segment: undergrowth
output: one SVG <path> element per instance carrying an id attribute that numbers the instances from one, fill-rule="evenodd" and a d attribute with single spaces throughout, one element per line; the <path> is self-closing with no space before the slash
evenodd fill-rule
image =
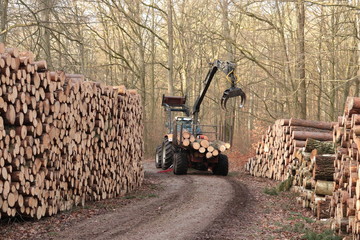
<path id="1" fill-rule="evenodd" d="M 271 195 L 278 195 L 278 192 L 276 188 L 275 187 L 269 188 L 266 187 L 263 192 L 266 194 Z"/>
<path id="2" fill-rule="evenodd" d="M 333 231 L 327 229 L 323 232 L 319 233 L 313 231 L 307 230 L 305 231 L 303 236 L 302 239 L 307 240 L 341 240 L 342 238 L 342 237 L 334 235 Z"/>
<path id="3" fill-rule="evenodd" d="M 310 229 L 307 226 L 304 222 L 300 221 L 290 225 L 291 224 L 283 225 L 278 223 L 274 225 L 281 227 L 274 231 L 277 232 L 286 232 L 297 233 L 301 235 L 301 237 L 297 236 L 290 239 L 292 240 L 299 240 L 297 239 L 306 240 L 341 240 L 342 238 L 343 237 L 336 236 L 332 230 L 326 229 L 322 232 L 317 232 Z M 312 221 L 306 221 L 306 223 L 310 223 Z M 302 218 L 299 215 L 299 219 Z"/>
<path id="4" fill-rule="evenodd" d="M 286 180 L 285 180 L 279 184 L 275 187 L 269 188 L 266 187 L 263 192 L 266 194 L 271 195 L 278 195 L 278 193 L 286 191 L 289 191 L 292 185 L 293 179 L 293 177 L 290 177 Z"/>
<path id="5" fill-rule="evenodd" d="M 322 232 L 318 232 L 313 230 L 309 226 L 309 224 L 311 224 L 315 222 L 315 220 L 302 215 L 301 213 L 295 212 L 289 212 L 292 216 L 287 220 L 295 221 L 297 221 L 292 223 L 294 224 L 286 224 L 276 223 L 275 225 L 279 227 L 276 231 L 279 232 L 288 232 L 297 233 L 301 235 L 301 237 L 297 236 L 290 239 L 295 240 L 296 239 L 307 240 L 341 240 L 342 238 L 343 237 L 336 236 L 333 231 L 325 227 Z"/>

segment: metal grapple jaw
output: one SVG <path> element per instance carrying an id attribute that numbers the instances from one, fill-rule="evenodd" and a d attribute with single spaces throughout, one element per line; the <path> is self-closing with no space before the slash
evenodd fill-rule
<path id="1" fill-rule="evenodd" d="M 231 98 L 240 96 L 241 98 L 240 106 L 238 107 L 242 108 L 244 105 L 246 101 L 246 95 L 241 88 L 240 88 L 233 86 L 228 89 L 225 90 L 221 99 L 221 105 L 222 109 L 226 110 L 226 105 L 228 100 Z"/>

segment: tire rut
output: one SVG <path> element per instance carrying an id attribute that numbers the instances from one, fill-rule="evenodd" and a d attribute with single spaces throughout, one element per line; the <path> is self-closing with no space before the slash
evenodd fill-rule
<path id="1" fill-rule="evenodd" d="M 240 206 L 238 201 L 244 201 L 244 208 L 248 196 L 247 189 L 242 185 L 228 177 L 213 176 L 212 174 L 199 174 L 196 172 L 191 172 L 187 175 L 183 176 L 176 176 L 171 173 L 157 173 L 158 170 L 149 165 L 145 165 L 146 171 L 146 177 L 155 178 L 160 181 L 159 186 L 163 188 L 157 191 L 158 197 L 144 199 L 116 209 L 112 212 L 101 215 L 97 215 L 90 218 L 66 227 L 53 239 L 92 239 L 103 240 L 107 239 L 136 240 L 146 239 L 146 240 L 169 239 L 175 240 L 188 239 L 213 239 L 213 237 L 221 236 L 220 231 L 216 230 L 225 227 L 229 222 L 228 218 L 239 218 L 240 211 L 234 211 L 233 206 Z"/>
<path id="2" fill-rule="evenodd" d="M 175 180 L 170 177 L 164 176 L 164 181 L 162 184 L 166 189 L 159 198 L 155 198 L 144 200 L 128 209 L 128 206 L 122 207 L 118 209 L 114 212 L 99 216 L 93 219 L 83 221 L 65 230 L 66 234 L 64 235 L 69 235 L 69 230 L 71 233 L 71 239 L 113 239 L 117 236 L 122 235 L 134 229 L 141 228 L 142 225 L 149 221 L 157 217 L 166 211 L 170 211 L 174 204 L 185 197 L 189 198 L 192 193 L 187 186 L 191 184 L 191 180 L 187 178 L 178 178 Z M 64 239 L 61 233 L 57 239 Z M 143 203 L 144 201 L 147 201 L 144 206 Z M 175 188 L 171 188 L 172 185 Z M 85 231 L 82 229 L 88 229 Z"/>
<path id="3" fill-rule="evenodd" d="M 133 216 L 136 220 L 140 220 L 136 224 L 129 227 L 129 228 L 118 231 L 113 232 L 111 231 L 109 235 L 103 233 L 99 239 L 115 239 L 120 236 L 122 239 L 126 239 L 126 235 L 131 235 L 135 233 L 140 229 L 144 227 L 147 223 L 153 221 L 158 218 L 170 211 L 180 202 L 190 199 L 193 194 L 191 187 L 190 190 L 187 186 L 192 183 L 191 179 L 182 178 L 184 185 L 173 195 L 170 195 L 161 199 L 158 199 L 155 204 L 150 205 L 143 207 L 138 215 Z M 141 219 L 137 219 L 139 215 L 142 216 Z M 141 215 L 145 213 L 145 216 Z M 129 239 L 135 239 L 130 237 Z"/>
<path id="4" fill-rule="evenodd" d="M 221 177 L 198 175 L 194 176 L 188 175 L 183 177 L 191 180 L 191 185 L 186 186 L 187 190 L 192 189 L 190 192 L 184 193 L 187 197 L 180 198 L 169 207 L 169 211 L 161 215 L 153 221 L 133 230 L 125 235 L 123 235 L 118 239 L 145 239 L 149 240 L 154 239 L 193 239 L 198 231 L 201 231 L 209 225 L 225 208 L 225 204 L 232 199 L 233 191 L 230 183 Z M 175 176 L 174 178 L 179 178 L 179 176 Z"/>
<path id="5" fill-rule="evenodd" d="M 236 239 L 249 239 L 241 237 L 241 231 L 238 230 L 246 228 L 248 219 L 244 219 L 245 212 L 251 211 L 248 206 L 250 201 L 252 201 L 252 197 L 246 185 L 232 178 L 227 178 L 228 181 L 232 186 L 235 192 L 233 197 L 231 201 L 229 201 L 224 211 L 209 225 L 202 231 L 197 234 L 196 240 L 200 240 L 219 239 L 223 240 L 227 239 L 231 240 Z"/>

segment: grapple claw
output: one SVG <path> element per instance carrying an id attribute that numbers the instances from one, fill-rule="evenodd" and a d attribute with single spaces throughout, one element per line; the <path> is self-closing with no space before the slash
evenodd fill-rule
<path id="1" fill-rule="evenodd" d="M 230 88 L 225 90 L 221 99 L 221 105 L 222 109 L 226 110 L 226 106 L 228 99 L 235 97 L 240 96 L 241 98 L 240 106 L 238 107 L 242 108 L 244 105 L 246 101 L 246 95 L 242 90 L 241 88 L 233 87 Z"/>

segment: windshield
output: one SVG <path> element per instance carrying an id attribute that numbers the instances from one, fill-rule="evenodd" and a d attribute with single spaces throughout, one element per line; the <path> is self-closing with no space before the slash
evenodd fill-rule
<path id="1" fill-rule="evenodd" d="M 180 120 L 181 119 L 177 120 L 177 123 L 178 129 L 176 130 L 180 131 L 181 129 L 181 125 L 182 127 L 182 129 L 191 133 L 192 131 L 192 120 L 184 120 L 182 119 Z M 195 133 L 198 134 L 200 134 L 201 131 L 199 126 L 197 126 L 196 129 Z"/>

